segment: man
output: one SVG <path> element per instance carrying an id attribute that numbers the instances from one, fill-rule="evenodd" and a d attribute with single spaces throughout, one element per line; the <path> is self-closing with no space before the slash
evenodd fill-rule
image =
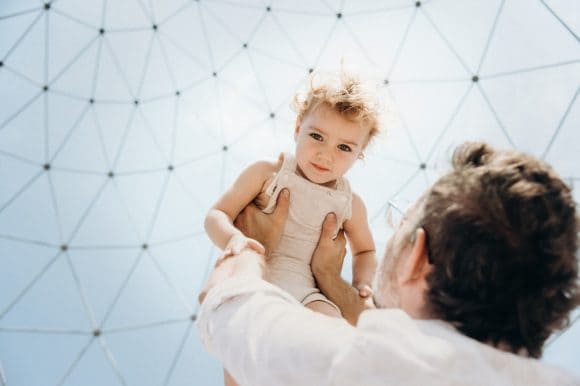
<path id="1" fill-rule="evenodd" d="M 389 242 L 377 273 L 375 292 L 376 309 L 371 309 L 340 276 L 345 243 L 342 235 L 332 241 L 333 215 L 328 216 L 311 265 L 319 287 L 341 310 L 345 319 L 355 325 L 309 311 L 284 292 L 261 279 L 265 272 L 266 258 L 248 250 L 235 257 L 219 260 L 200 299 L 202 303 L 198 321 L 200 335 L 209 351 L 216 355 L 241 385 L 580 385 L 580 379 L 533 359 L 541 355 L 544 342 L 556 330 L 565 326 L 570 312 L 580 303 L 578 276 L 578 220 L 571 192 L 550 167 L 529 156 L 513 151 L 496 151 L 484 144 L 468 143 L 457 149 L 453 159 L 453 170 L 438 180 L 405 215 L 396 233 Z M 268 217 L 253 209 L 236 224 L 248 235 L 263 242 L 267 248 L 274 246 L 283 227 L 288 205 L 288 197 L 282 197 L 274 214 Z"/>

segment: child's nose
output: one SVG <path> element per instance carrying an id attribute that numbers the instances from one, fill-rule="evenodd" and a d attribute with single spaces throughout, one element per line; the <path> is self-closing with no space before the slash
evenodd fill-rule
<path id="1" fill-rule="evenodd" d="M 317 155 L 319 159 L 328 163 L 332 162 L 332 149 L 326 144 L 319 149 L 319 151 Z"/>

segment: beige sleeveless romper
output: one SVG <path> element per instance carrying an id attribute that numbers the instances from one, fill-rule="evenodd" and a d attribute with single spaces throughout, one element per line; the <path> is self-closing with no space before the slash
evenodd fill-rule
<path id="1" fill-rule="evenodd" d="M 316 286 L 310 265 L 311 258 L 320 236 L 323 221 L 328 213 L 332 212 L 336 213 L 338 226 L 335 235 L 343 223 L 351 217 L 352 194 L 348 181 L 342 177 L 338 179 L 336 189 L 334 189 L 316 184 L 298 175 L 296 171 L 297 164 L 293 155 L 284 153 L 282 167 L 264 192 L 270 196 L 267 207 L 262 211 L 269 214 L 273 211 L 278 195 L 282 189 L 288 188 L 290 192 L 290 202 L 289 213 L 279 245 L 271 254 L 271 258 L 268 263 L 270 281 L 288 292 L 304 305 L 317 300 L 323 301 L 335 307 L 339 312 L 338 307 L 325 297 Z"/>

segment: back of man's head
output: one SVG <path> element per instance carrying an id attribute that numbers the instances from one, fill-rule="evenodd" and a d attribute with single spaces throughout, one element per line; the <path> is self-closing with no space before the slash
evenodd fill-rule
<path id="1" fill-rule="evenodd" d="M 543 344 L 553 331 L 565 327 L 569 321 L 568 315 L 580 302 L 577 253 L 579 224 L 571 191 L 549 166 L 530 156 L 514 151 L 497 151 L 482 143 L 466 143 L 457 149 L 453 157 L 453 170 L 436 182 L 425 199 L 421 224 L 426 230 L 430 256 L 434 265 L 426 280 L 429 288 L 426 297 L 428 310 L 433 316 L 448 321 L 465 334 L 480 341 L 506 347 L 515 352 L 524 350 L 533 357 L 541 356 Z"/>

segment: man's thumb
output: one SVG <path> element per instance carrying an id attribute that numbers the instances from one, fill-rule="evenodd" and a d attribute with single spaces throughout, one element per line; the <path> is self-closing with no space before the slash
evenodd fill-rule
<path id="1" fill-rule="evenodd" d="M 337 220 L 336 215 L 332 212 L 327 214 L 323 223 L 322 230 L 322 234 L 327 237 L 332 237 L 336 228 Z"/>
<path id="2" fill-rule="evenodd" d="M 285 216 L 288 212 L 289 206 L 289 198 L 290 194 L 288 189 L 283 189 L 278 196 L 276 204 L 276 207 L 274 211 L 278 214 Z"/>

